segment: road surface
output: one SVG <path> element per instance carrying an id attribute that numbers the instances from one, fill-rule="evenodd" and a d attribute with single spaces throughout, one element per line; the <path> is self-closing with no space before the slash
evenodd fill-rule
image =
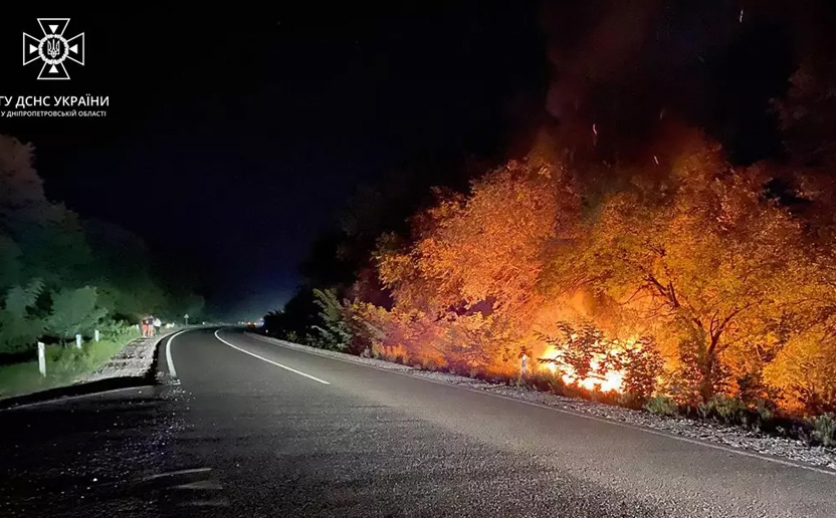
<path id="1" fill-rule="evenodd" d="M 744 517 L 763 516 L 832 517 L 836 506 L 836 476 L 744 455 L 403 374 L 282 347 L 232 329 L 191 331 L 174 338 L 168 351 L 179 385 L 128 390 L 0 413 L 4 434 L 0 516 L 193 516 L 417 516 L 704 517 Z M 160 369 L 168 371 L 170 362 L 161 353 Z"/>

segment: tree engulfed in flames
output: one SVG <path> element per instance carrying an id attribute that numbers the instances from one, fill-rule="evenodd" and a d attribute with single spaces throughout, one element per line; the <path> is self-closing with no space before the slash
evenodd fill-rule
<path id="1" fill-rule="evenodd" d="M 764 162 L 745 167 L 732 165 L 722 148 L 701 131 L 672 124 L 656 161 L 600 170 L 600 157 L 579 158 L 562 151 L 578 148 L 572 132 L 540 132 L 524 161 L 513 160 L 474 179 L 468 194 L 439 188 L 437 203 L 414 216 L 409 236 L 385 233 L 373 255 L 378 280 L 358 282 L 352 289 L 362 303 L 349 319 L 360 351 L 372 344 L 401 345 L 410 361 L 473 372 L 516 370 L 516 353 L 527 354 L 536 339 L 533 370 L 553 374 L 568 386 L 620 394 L 619 400 L 635 404 L 659 394 L 676 398 L 679 404 L 694 407 L 719 394 L 753 407 L 765 402 L 799 415 L 836 411 L 836 250 L 836 219 L 832 214 L 836 183 L 819 168 L 792 171 Z M 823 98 L 818 86 L 781 109 L 785 120 L 809 99 Z M 375 305 L 381 285 L 391 294 L 391 308 Z M 788 199 L 804 200 L 804 210 L 789 210 Z M 775 182 L 786 187 L 788 196 L 775 196 Z M 643 336 L 623 340 L 635 331 Z M 605 336 L 603 329 L 620 333 Z"/>

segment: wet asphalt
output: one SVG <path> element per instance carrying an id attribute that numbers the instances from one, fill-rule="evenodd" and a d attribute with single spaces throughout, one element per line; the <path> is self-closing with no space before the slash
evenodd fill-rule
<path id="1" fill-rule="evenodd" d="M 716 517 L 785 516 L 833 516 L 836 511 L 836 476 L 667 437 L 427 380 L 285 348 L 227 328 L 216 338 L 213 330 L 196 330 L 175 337 L 170 354 L 178 376 L 169 383 L 0 412 L 0 516 L 244 516 L 248 517 L 321 516 L 548 516 L 573 517 L 707 516 Z M 168 364 L 163 350 L 160 365 L 162 377 L 168 379 Z"/>

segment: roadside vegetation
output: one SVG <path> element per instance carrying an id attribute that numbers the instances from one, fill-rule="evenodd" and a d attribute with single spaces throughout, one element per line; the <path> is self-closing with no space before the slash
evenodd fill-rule
<path id="1" fill-rule="evenodd" d="M 133 326 L 128 326 L 118 332 L 102 338 L 99 342 L 91 341 L 83 343 L 81 349 L 74 347 L 50 346 L 45 350 L 46 366 L 46 376 L 41 375 L 37 360 L 15 363 L 10 365 L 0 366 L 0 398 L 30 393 L 73 384 L 82 377 L 92 373 L 102 366 L 128 343 L 141 335 Z"/>
<path id="2" fill-rule="evenodd" d="M 792 78 L 788 93 L 772 105 L 787 150 L 785 159 L 737 165 L 721 146 L 701 129 L 680 124 L 672 116 L 659 121 L 644 146 L 631 155 L 618 141 L 577 139 L 594 124 L 582 117 L 559 128 L 543 127 L 526 155 L 484 168 L 465 189 L 435 188 L 430 202 L 380 194 L 384 208 L 350 211 L 330 250 L 346 275 L 341 279 L 309 274 L 316 261 L 306 264 L 308 283 L 284 309 L 265 316 L 266 333 L 310 345 L 501 382 L 529 384 L 533 388 L 637 408 L 662 415 L 680 415 L 802 438 L 813 444 L 833 445 L 836 404 L 836 218 L 836 186 L 831 177 L 836 164 L 836 136 L 824 121 L 836 121 L 832 63 L 821 68 L 802 66 Z M 381 224 L 381 216 L 395 214 L 411 206 L 404 226 Z"/>
<path id="3" fill-rule="evenodd" d="M 106 222 L 85 219 L 61 204 L 47 199 L 41 179 L 34 168 L 34 146 L 0 134 L 0 396 L 69 383 L 80 374 L 94 369 L 135 336 L 135 324 L 147 314 L 173 319 L 187 313 L 196 318 L 202 309 L 203 299 L 194 294 L 186 276 L 179 278 L 155 269 L 143 242 L 128 231 Z M 38 379 L 37 358 L 37 341 L 47 344 L 48 363 L 46 379 Z M 81 335 L 86 343 L 82 351 L 75 349 L 75 335 Z M 93 342 L 95 330 L 100 330 L 102 341 Z"/>

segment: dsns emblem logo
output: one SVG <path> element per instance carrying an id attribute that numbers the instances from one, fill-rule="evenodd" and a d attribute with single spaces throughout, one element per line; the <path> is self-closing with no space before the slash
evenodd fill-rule
<path id="1" fill-rule="evenodd" d="M 68 60 L 83 66 L 85 62 L 85 45 L 84 32 L 68 39 L 64 35 L 70 20 L 69 18 L 39 18 L 38 21 L 43 35 L 40 39 L 23 32 L 23 65 L 25 66 L 35 61 L 42 61 L 43 65 L 38 76 L 38 80 L 69 80 L 70 76 L 65 65 Z"/>

